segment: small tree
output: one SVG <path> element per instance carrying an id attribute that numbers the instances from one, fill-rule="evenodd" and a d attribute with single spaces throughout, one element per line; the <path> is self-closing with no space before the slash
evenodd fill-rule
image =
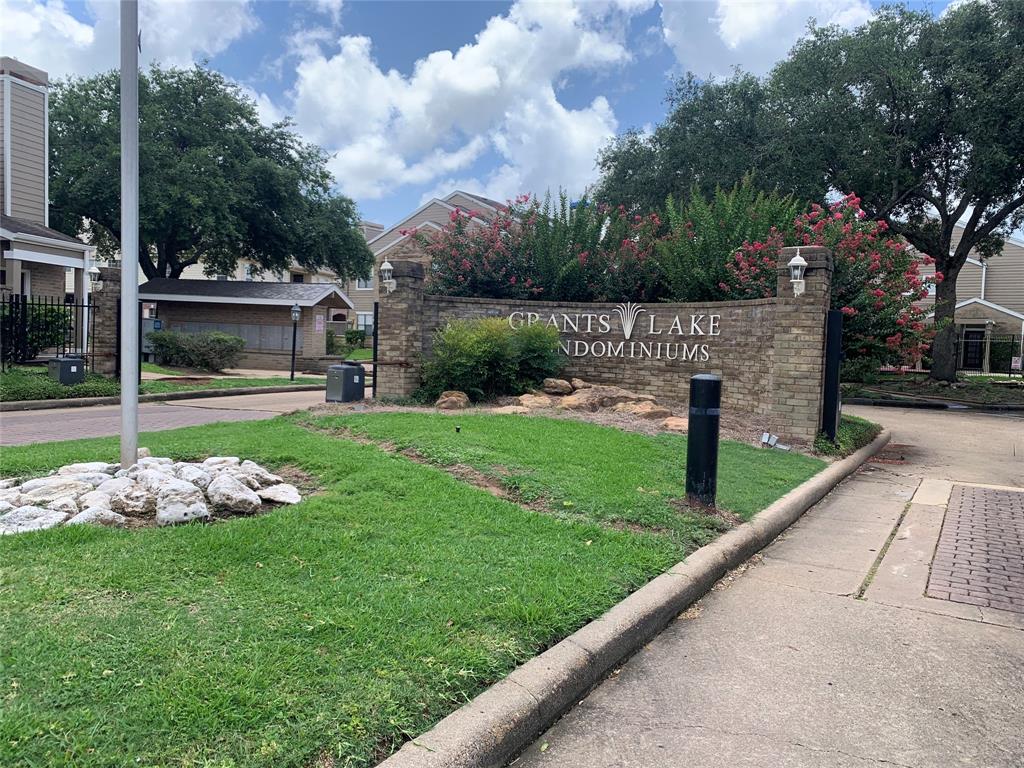
<path id="1" fill-rule="evenodd" d="M 886 222 L 867 220 L 856 195 L 848 195 L 825 209 L 815 203 L 810 211 L 795 220 L 790 241 L 794 244 L 824 246 L 832 249 L 834 260 L 831 306 L 844 314 L 844 347 L 847 367 L 870 366 L 916 361 L 927 351 L 932 332 L 924 323 L 924 310 L 915 303 L 929 295 L 929 283 L 942 281 L 941 272 L 927 279 L 920 276 L 920 265 L 932 261 L 930 257 L 917 254 L 902 237 L 891 233 Z M 767 240 L 744 244 L 728 264 L 728 278 L 718 286 L 728 296 L 743 298 L 771 296 L 775 291 L 779 252 L 786 238 L 774 229 Z"/>
<path id="2" fill-rule="evenodd" d="M 754 185 L 752 175 L 748 174 L 729 190 L 718 187 L 710 200 L 696 186 L 691 190 L 688 200 L 677 205 L 670 196 L 665 208 L 670 234 L 657 242 L 658 260 L 668 287 L 668 297 L 673 300 L 690 301 L 713 301 L 721 298 L 720 284 L 727 280 L 727 260 L 723 255 L 733 253 L 745 243 L 765 241 L 775 237 L 775 231 L 788 229 L 804 206 L 792 196 L 760 192 Z"/>

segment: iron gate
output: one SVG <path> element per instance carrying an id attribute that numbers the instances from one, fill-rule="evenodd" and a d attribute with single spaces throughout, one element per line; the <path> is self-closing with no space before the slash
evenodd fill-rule
<path id="1" fill-rule="evenodd" d="M 84 358 L 89 371 L 93 366 L 95 317 L 88 303 L 77 303 L 54 297 L 31 297 L 11 294 L 0 299 L 0 363 L 5 371 L 12 365 L 39 362 L 57 357 L 72 356 Z"/>

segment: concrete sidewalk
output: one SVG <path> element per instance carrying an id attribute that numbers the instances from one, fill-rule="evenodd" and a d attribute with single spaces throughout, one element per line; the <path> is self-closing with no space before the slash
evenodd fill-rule
<path id="1" fill-rule="evenodd" d="M 279 414 L 305 408 L 324 402 L 324 391 L 308 391 L 246 395 L 182 401 L 174 403 L 144 403 L 139 406 L 140 431 L 157 431 L 224 421 L 249 421 L 271 418 Z M 0 412 L 0 446 L 7 446 L 116 435 L 120 433 L 120 405 L 83 408 L 52 409 L 43 411 Z"/>
<path id="2" fill-rule="evenodd" d="M 932 557 L 954 527 L 959 513 L 945 514 L 951 500 L 993 491 L 970 484 L 1024 485 L 1024 419 L 960 413 L 864 408 L 855 411 L 891 428 L 894 446 L 835 490 L 777 541 L 680 618 L 540 738 L 513 764 L 517 766 L 680 768 L 800 767 L 841 768 L 871 765 L 941 768 L 963 765 L 1007 768 L 1024 766 L 1024 611 L 1008 610 L 1017 575 L 999 569 L 1024 557 L 1005 550 L 1018 520 L 1013 515 L 983 517 L 993 526 L 1005 526 L 979 545 L 999 550 L 951 552 L 950 560 L 988 576 L 1004 597 L 964 603 L 935 583 Z"/>

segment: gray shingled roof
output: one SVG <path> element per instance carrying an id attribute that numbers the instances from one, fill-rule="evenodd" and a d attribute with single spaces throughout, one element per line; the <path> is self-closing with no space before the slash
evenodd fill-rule
<path id="1" fill-rule="evenodd" d="M 86 243 L 49 227 L 12 216 L 0 214 L 0 228 L 14 234 L 21 234 L 51 239 L 72 244 L 81 249 L 89 247 Z"/>
<path id="2" fill-rule="evenodd" d="M 347 296 L 334 283 L 304 283 L 155 278 L 139 286 L 139 297 L 146 300 L 172 299 L 179 301 L 240 304 L 249 303 L 290 306 L 296 302 L 301 306 L 311 306 L 330 296 L 337 296 L 346 306 L 353 306 Z"/>

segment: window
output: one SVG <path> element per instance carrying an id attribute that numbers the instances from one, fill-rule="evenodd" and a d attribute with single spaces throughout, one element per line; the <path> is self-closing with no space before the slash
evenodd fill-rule
<path id="1" fill-rule="evenodd" d="M 215 275 L 214 276 L 214 280 L 219 281 L 227 281 L 229 277 L 225 274 L 217 274 Z"/>
<path id="2" fill-rule="evenodd" d="M 358 312 L 357 315 L 356 328 L 365 331 L 367 335 L 371 335 L 373 331 L 373 312 Z"/>
<path id="3" fill-rule="evenodd" d="M 358 278 L 356 281 L 356 286 L 357 290 L 373 290 L 373 281 L 372 276 L 368 278 Z"/>
<path id="4" fill-rule="evenodd" d="M 290 282 L 295 283 L 304 283 L 305 279 L 305 275 L 302 273 L 294 273 L 290 273 Z"/>
<path id="5" fill-rule="evenodd" d="M 251 282 L 255 280 L 256 275 L 254 266 L 250 264 L 245 266 L 244 273 L 244 280 Z"/>

